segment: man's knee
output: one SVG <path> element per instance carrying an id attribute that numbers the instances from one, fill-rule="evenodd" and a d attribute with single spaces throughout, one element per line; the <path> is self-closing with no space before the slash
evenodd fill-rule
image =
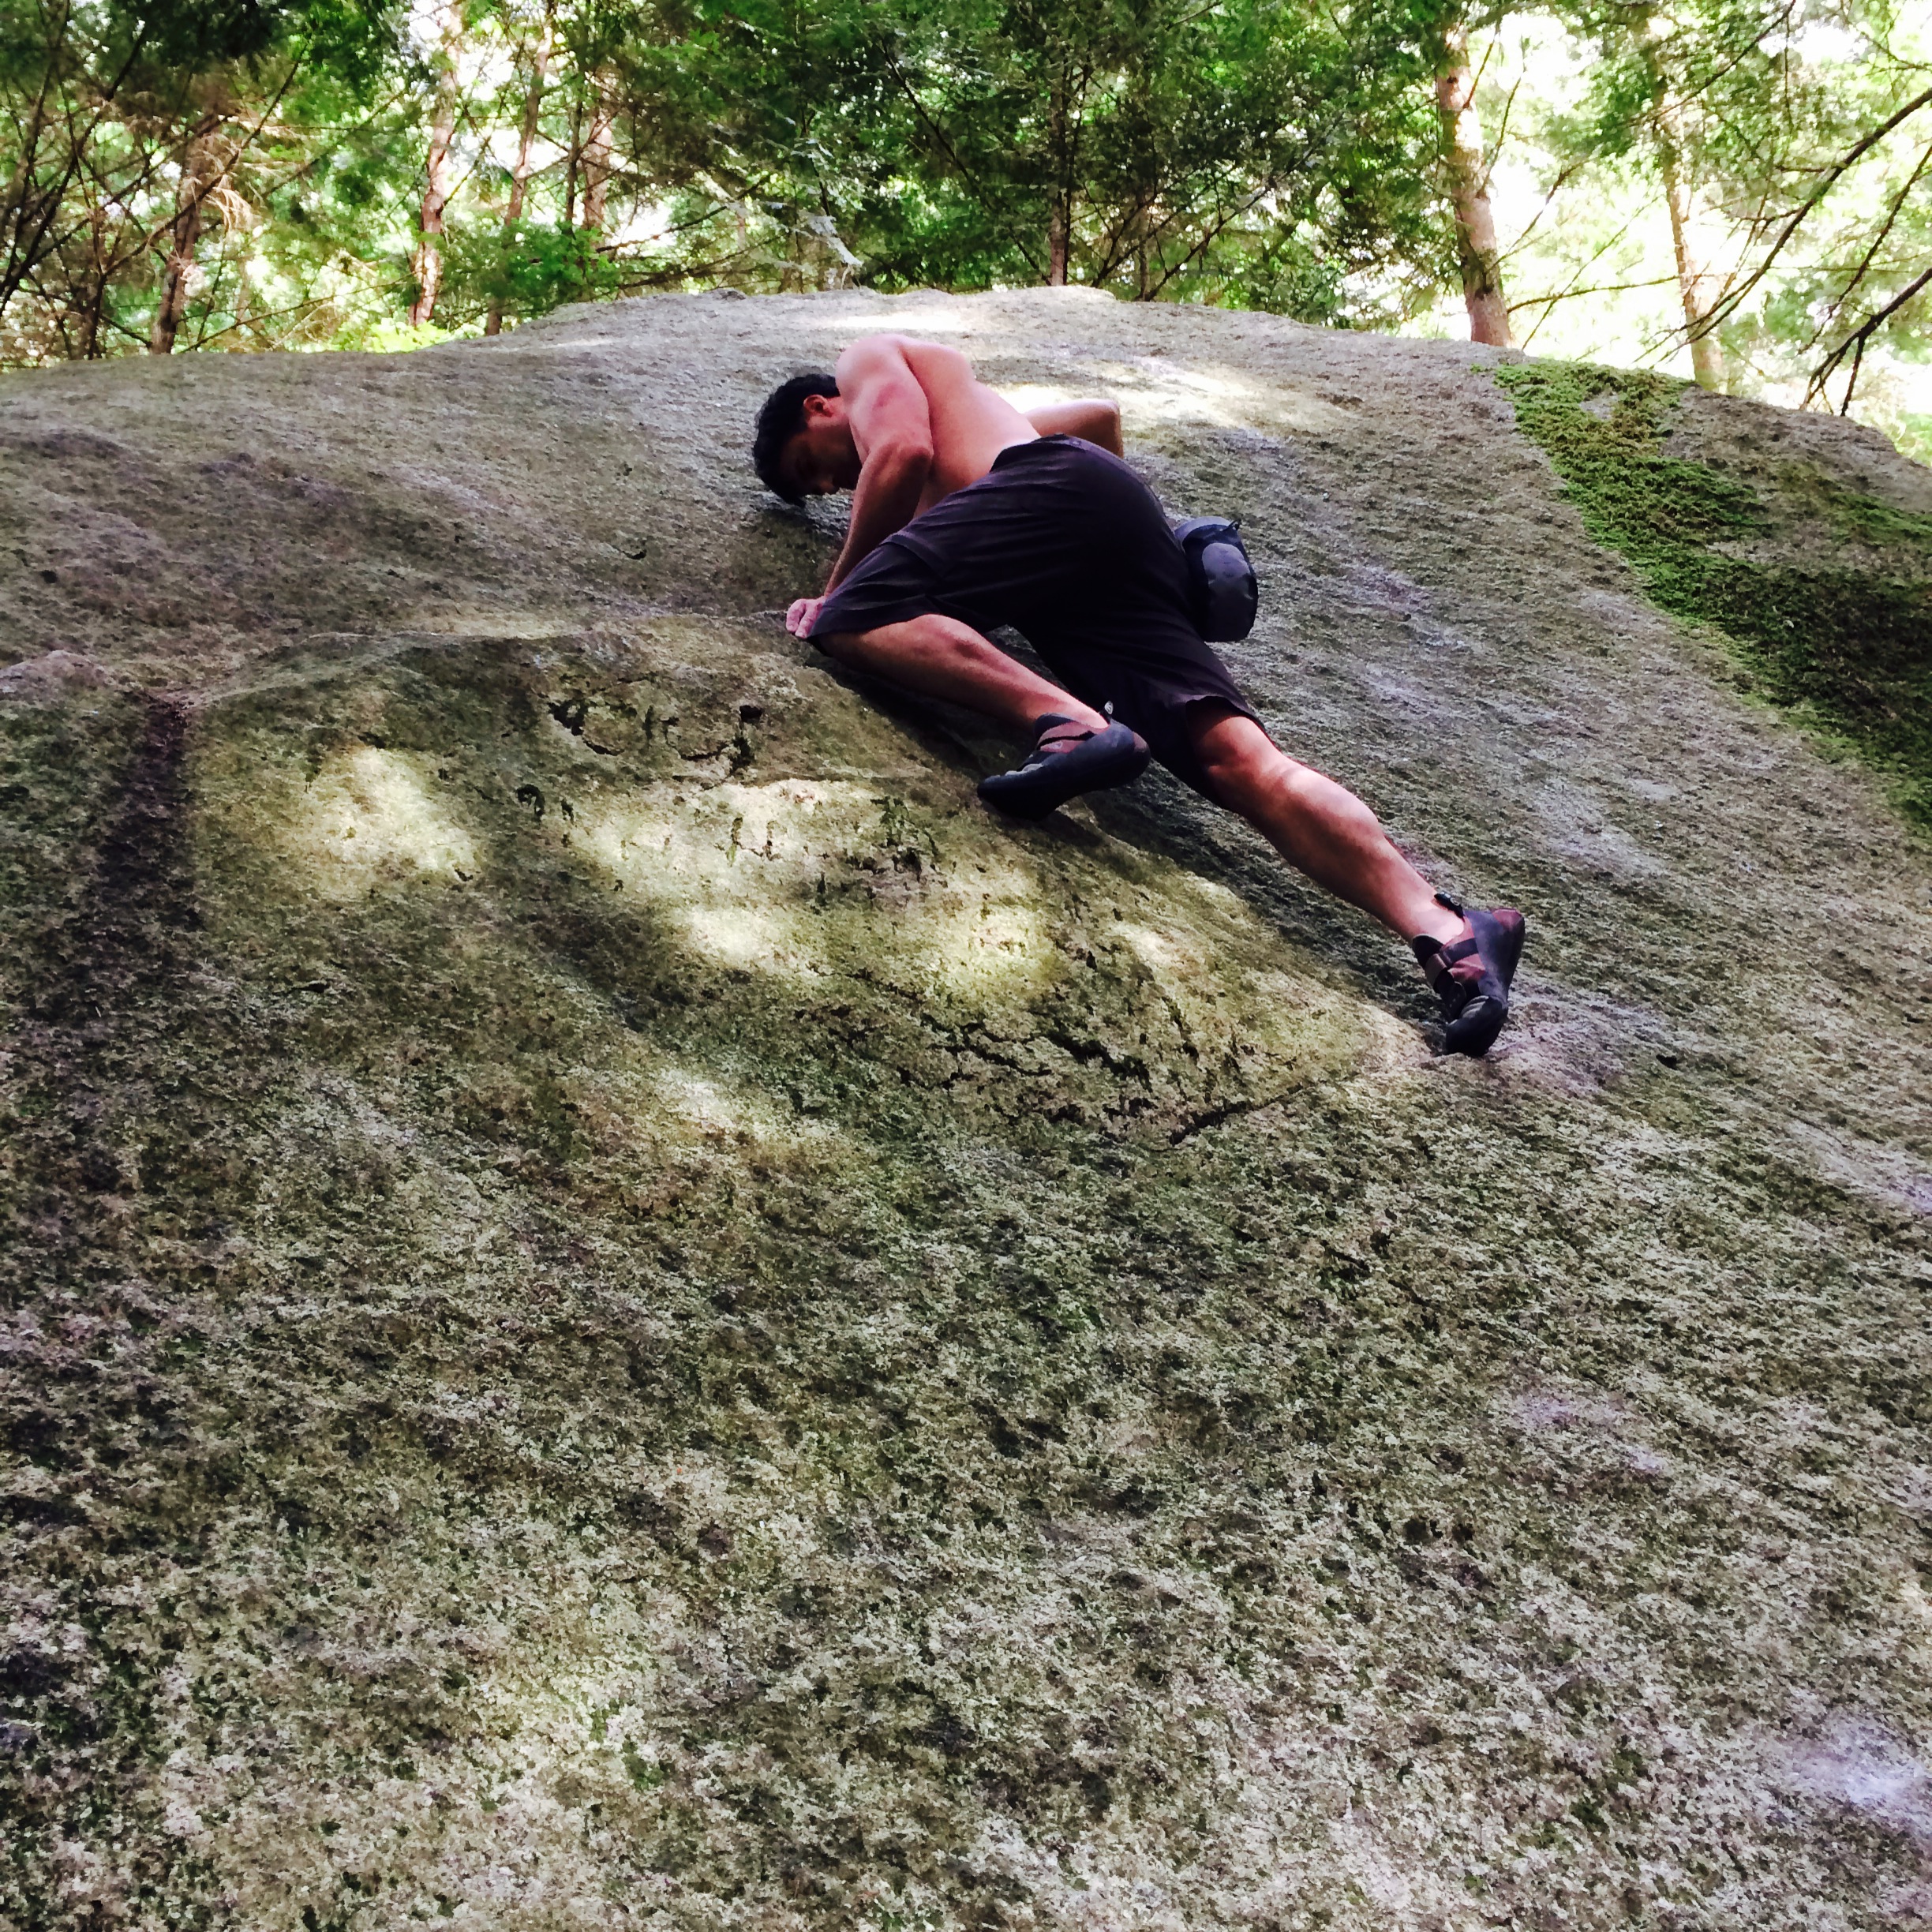
<path id="1" fill-rule="evenodd" d="M 822 632 L 814 630 L 807 640 L 812 646 L 827 656 L 844 662 L 856 661 L 859 655 L 863 634 L 840 631 Z"/>
<path id="2" fill-rule="evenodd" d="M 903 623 L 878 627 L 862 631 L 841 631 L 826 634 L 813 633 L 808 642 L 834 660 L 852 668 L 874 671 L 889 667 L 904 655 L 911 625 Z"/>
<path id="3" fill-rule="evenodd" d="M 1218 793 L 1235 796 L 1279 781 L 1294 766 L 1255 720 L 1218 702 L 1197 705 L 1190 721 L 1194 753 L 1202 770 Z"/>
<path id="4" fill-rule="evenodd" d="M 1260 725 L 1242 714 L 1230 713 L 1220 727 L 1204 732 L 1196 740 L 1196 755 L 1207 780 L 1210 796 L 1246 816 L 1290 803 L 1296 809 L 1328 818 L 1348 818 L 1376 824 L 1372 810 L 1337 781 L 1283 753 Z"/>

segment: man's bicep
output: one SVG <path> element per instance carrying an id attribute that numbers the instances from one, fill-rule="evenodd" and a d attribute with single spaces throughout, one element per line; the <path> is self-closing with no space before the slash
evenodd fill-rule
<path id="1" fill-rule="evenodd" d="M 844 396 L 855 438 L 863 458 L 884 443 L 930 451 L 931 439 L 930 410 L 925 392 L 894 338 L 869 338 L 852 346 L 841 358 L 837 373 L 841 396 Z"/>

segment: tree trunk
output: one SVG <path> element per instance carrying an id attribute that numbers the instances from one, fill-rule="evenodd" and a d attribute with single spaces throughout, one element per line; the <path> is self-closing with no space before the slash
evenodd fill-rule
<path id="1" fill-rule="evenodd" d="M 1637 41 L 1654 94 L 1654 119 L 1652 129 L 1671 223 L 1680 299 L 1690 341 L 1694 380 L 1701 387 L 1717 391 L 1724 381 L 1721 352 L 1714 335 L 1704 332 L 1702 328 L 1710 312 L 1707 278 L 1698 258 L 1690 230 L 1691 199 L 1684 173 L 1683 128 L 1661 54 L 1666 39 L 1653 17 L 1644 18 Z"/>
<path id="2" fill-rule="evenodd" d="M 450 161 L 458 105 L 458 66 L 462 32 L 462 0 L 446 0 L 436 62 L 437 86 L 426 164 L 426 183 L 420 215 L 420 239 L 411 264 L 418 291 L 408 313 L 410 324 L 419 328 L 428 324 L 432 315 L 441 279 L 442 258 L 438 241 L 444 232 L 444 213 L 449 194 Z"/>
<path id="3" fill-rule="evenodd" d="M 90 193 L 88 205 L 88 294 L 82 321 L 79 360 L 99 360 L 104 354 L 102 339 L 108 268 L 105 242 L 107 216 L 98 193 Z"/>
<path id="4" fill-rule="evenodd" d="M 583 162 L 584 177 L 582 224 L 585 229 L 601 234 L 605 224 L 608 189 L 612 169 L 612 133 L 614 115 L 610 95 L 601 81 L 595 84 L 590 129 L 585 144 Z"/>
<path id="5" fill-rule="evenodd" d="M 1068 76 L 1063 66 L 1052 89 L 1050 109 L 1049 152 L 1051 175 L 1047 234 L 1048 286 L 1065 286 L 1067 282 L 1070 223 L 1070 169 L 1066 152 L 1068 103 Z"/>
<path id="6" fill-rule="evenodd" d="M 221 174 L 215 139 L 220 123 L 211 116 L 194 129 L 185 146 L 176 197 L 176 208 L 159 305 L 151 328 L 150 354 L 171 354 L 193 289 L 196 251 L 202 233 L 204 200 Z"/>
<path id="7" fill-rule="evenodd" d="M 575 229 L 577 217 L 577 194 L 579 169 L 582 155 L 581 101 L 573 101 L 571 111 L 569 143 L 566 159 L 565 189 L 563 213 L 564 227 L 567 231 Z"/>
<path id="8" fill-rule="evenodd" d="M 1447 143 L 1451 197 L 1457 224 L 1461 275 L 1473 341 L 1504 347 L 1511 343 L 1508 314 L 1500 268 L 1496 228 L 1487 187 L 1481 125 L 1474 103 L 1474 78 L 1469 64 L 1466 28 L 1459 20 L 1446 32 L 1436 90 Z"/>
<path id="9" fill-rule="evenodd" d="M 1721 348 L 1714 334 L 1702 329 L 1711 308 L 1708 279 L 1698 260 L 1690 231 L 1690 196 L 1683 179 L 1681 163 L 1673 129 L 1660 129 L 1659 155 L 1671 222 L 1680 298 L 1690 341 L 1694 380 L 1699 386 L 1713 391 L 1722 388 L 1724 377 Z"/>
<path id="10" fill-rule="evenodd" d="M 513 241 L 515 226 L 522 217 L 530 167 L 530 155 L 539 127 L 549 50 L 549 24 L 547 17 L 533 47 L 531 83 L 526 95 L 516 159 L 512 170 L 504 224 L 506 245 Z M 500 298 L 490 302 L 485 320 L 485 334 L 492 337 L 500 333 L 503 316 Z"/>

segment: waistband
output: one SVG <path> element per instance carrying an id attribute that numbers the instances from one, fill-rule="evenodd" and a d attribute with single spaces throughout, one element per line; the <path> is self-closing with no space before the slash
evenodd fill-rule
<path id="1" fill-rule="evenodd" d="M 1088 451 L 1104 455 L 1096 447 L 1064 432 L 1039 436 L 1029 441 L 1009 445 L 997 454 L 990 466 L 990 471 L 1007 466 L 1010 462 L 1029 459 L 1037 453 L 1050 450 L 1077 452 Z"/>

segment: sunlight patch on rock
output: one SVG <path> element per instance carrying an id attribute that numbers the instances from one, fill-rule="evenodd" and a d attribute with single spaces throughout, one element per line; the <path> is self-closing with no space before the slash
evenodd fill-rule
<path id="1" fill-rule="evenodd" d="M 311 782 L 283 830 L 287 849 L 313 867 L 317 887 L 327 896 L 343 900 L 358 897 L 381 880 L 408 874 L 474 874 L 477 862 L 474 842 L 427 792 L 409 756 L 365 745 L 347 749 L 329 759 Z"/>

